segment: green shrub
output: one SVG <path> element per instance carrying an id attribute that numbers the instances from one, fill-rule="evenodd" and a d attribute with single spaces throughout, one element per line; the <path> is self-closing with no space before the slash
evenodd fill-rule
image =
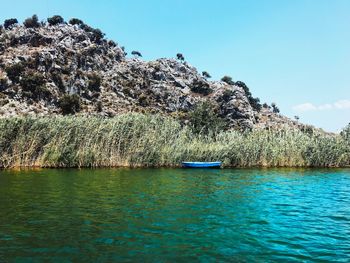
<path id="1" fill-rule="evenodd" d="M 231 99 L 234 94 L 234 91 L 229 89 L 227 89 L 223 92 L 222 97 L 222 99 L 226 102 L 227 102 Z"/>
<path id="2" fill-rule="evenodd" d="M 132 51 L 131 54 L 137 57 L 142 57 L 142 54 L 138 51 Z"/>
<path id="3" fill-rule="evenodd" d="M 176 56 L 178 60 L 183 61 L 186 59 L 184 57 L 183 54 L 179 53 L 178 52 Z"/>
<path id="4" fill-rule="evenodd" d="M 23 62 L 19 62 L 5 67 L 5 72 L 6 72 L 8 77 L 12 82 L 16 83 L 20 80 L 19 79 L 25 68 L 25 66 Z"/>
<path id="5" fill-rule="evenodd" d="M 59 107 L 64 115 L 70 114 L 74 114 L 80 111 L 81 110 L 81 106 L 80 97 L 76 94 L 71 95 L 65 94 L 59 99 L 58 104 Z"/>
<path id="6" fill-rule="evenodd" d="M 20 81 L 20 85 L 22 86 L 23 94 L 27 97 L 31 98 L 35 100 L 41 99 L 48 98 L 52 95 L 51 94 L 50 92 L 45 86 L 46 81 L 44 77 L 41 73 L 35 72 L 30 71 L 23 75 Z"/>
<path id="7" fill-rule="evenodd" d="M 74 25 L 81 25 L 85 23 L 81 20 L 76 18 L 72 18 L 71 20 L 70 18 L 69 24 Z"/>
<path id="8" fill-rule="evenodd" d="M 62 79 L 61 73 L 56 71 L 52 71 L 54 72 L 51 72 L 51 77 L 56 86 L 58 87 L 61 92 L 64 92 L 65 91 L 65 87 L 64 83 Z"/>
<path id="9" fill-rule="evenodd" d="M 222 77 L 221 81 L 222 81 L 230 85 L 235 85 L 235 82 L 231 79 L 233 78 L 229 76 L 226 76 Z"/>
<path id="10" fill-rule="evenodd" d="M 144 106 L 149 106 L 150 104 L 150 100 L 146 95 L 142 93 L 142 95 L 141 93 L 138 97 L 138 101 L 141 106 L 146 107 Z"/>
<path id="11" fill-rule="evenodd" d="M 99 29 L 93 29 L 92 31 L 94 38 L 94 40 L 98 42 L 102 39 L 104 38 L 105 34 Z"/>
<path id="12" fill-rule="evenodd" d="M 260 103 L 260 99 L 256 97 L 256 98 L 249 96 L 251 97 L 248 97 L 249 102 L 253 109 L 254 109 L 259 112 L 261 110 L 262 106 Z"/>
<path id="13" fill-rule="evenodd" d="M 192 92 L 202 94 L 206 96 L 207 95 L 211 94 L 214 91 L 209 87 L 211 86 L 207 83 L 203 81 L 199 80 L 195 80 L 192 84 L 191 88 L 190 88 Z"/>
<path id="14" fill-rule="evenodd" d="M 260 99 L 258 98 L 254 98 L 248 87 L 245 83 L 241 81 L 237 81 L 236 83 L 235 81 L 235 85 L 242 88 L 244 91 L 247 97 L 249 102 L 253 109 L 257 110 L 255 111 L 260 111 L 262 107 L 262 105 L 260 103 Z"/>
<path id="15" fill-rule="evenodd" d="M 105 35 L 101 30 L 96 28 L 96 29 L 91 27 L 83 22 L 82 20 L 75 18 L 74 18 L 69 21 L 69 23 L 72 25 L 77 25 L 86 32 L 92 33 L 91 38 L 92 42 L 93 41 L 99 42 L 102 38 L 103 39 Z"/>
<path id="16" fill-rule="evenodd" d="M 279 113 L 280 111 L 281 110 L 277 107 L 276 103 L 272 103 L 271 106 L 273 110 L 274 113 Z"/>
<path id="17" fill-rule="evenodd" d="M 12 18 L 10 19 L 6 19 L 4 22 L 4 28 L 7 29 L 8 29 L 12 26 L 16 24 L 18 24 L 18 20 L 16 18 Z"/>
<path id="18" fill-rule="evenodd" d="M 98 91 L 100 91 L 100 88 L 102 80 L 100 76 L 100 75 L 96 74 L 98 73 L 94 73 L 89 76 L 88 87 L 89 90 Z"/>
<path id="19" fill-rule="evenodd" d="M 203 71 L 202 74 L 205 78 L 211 78 L 211 76 L 207 71 Z"/>
<path id="20" fill-rule="evenodd" d="M 33 17 L 28 18 L 23 22 L 25 23 L 23 23 L 26 28 L 36 28 L 40 27 L 40 22 L 39 24 L 38 16 L 36 15 L 31 16 Z"/>
<path id="21" fill-rule="evenodd" d="M 268 109 L 271 107 L 266 103 L 263 103 L 262 107 Z"/>
<path id="22" fill-rule="evenodd" d="M 0 76 L 0 92 L 6 90 L 8 88 L 7 79 L 3 77 Z"/>
<path id="23" fill-rule="evenodd" d="M 40 73 L 31 71 L 27 73 L 21 78 L 20 83 L 23 89 L 30 91 L 35 91 L 36 87 L 41 86 L 43 86 L 45 83 L 45 79 L 43 75 Z"/>
<path id="24" fill-rule="evenodd" d="M 55 16 L 48 18 L 47 20 L 49 24 L 50 26 L 51 24 L 51 26 L 60 24 L 64 23 L 64 19 L 60 16 L 59 15 L 55 15 Z"/>
<path id="25" fill-rule="evenodd" d="M 225 126 L 224 120 L 217 114 L 217 110 L 214 105 L 207 101 L 205 101 L 197 104 L 192 112 L 189 113 L 189 121 L 193 132 L 197 134 L 204 134 L 206 135 L 211 133 L 216 134 L 222 130 Z"/>

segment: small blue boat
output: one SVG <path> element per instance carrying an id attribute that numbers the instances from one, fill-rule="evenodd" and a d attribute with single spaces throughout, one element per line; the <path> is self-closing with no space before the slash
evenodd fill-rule
<path id="1" fill-rule="evenodd" d="M 222 163 L 223 162 L 218 161 L 216 162 L 182 162 L 182 166 L 186 168 L 220 168 Z"/>

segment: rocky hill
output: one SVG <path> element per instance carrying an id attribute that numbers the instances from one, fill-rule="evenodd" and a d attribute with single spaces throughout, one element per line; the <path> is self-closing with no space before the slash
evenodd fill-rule
<path id="1" fill-rule="evenodd" d="M 250 93 L 248 87 L 242 82 L 235 82 L 227 76 L 222 81 L 209 81 L 209 73 L 202 74 L 184 60 L 182 55 L 178 54 L 177 59 L 167 59 L 163 58 L 153 61 L 143 61 L 138 52 L 133 52 L 134 58 L 127 58 L 123 47 L 110 40 L 105 39 L 102 32 L 87 25 L 79 19 L 72 19 L 68 23 L 58 16 L 48 19 L 48 22 L 38 22 L 37 16 L 25 20 L 24 25 L 19 25 L 15 19 L 6 20 L 0 30 L 0 116 L 70 114 L 85 114 L 109 116 L 131 111 L 142 112 L 162 113 L 185 119 L 201 103 L 208 102 L 225 121 L 228 128 L 264 128 L 268 126 L 304 126 L 279 114 L 269 106 L 260 104 Z"/>

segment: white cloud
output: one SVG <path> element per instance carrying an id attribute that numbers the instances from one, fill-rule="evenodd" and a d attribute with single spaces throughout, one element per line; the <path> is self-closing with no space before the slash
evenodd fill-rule
<path id="1" fill-rule="evenodd" d="M 338 109 L 350 109 L 350 100 L 340 100 L 334 103 L 334 107 Z"/>
<path id="2" fill-rule="evenodd" d="M 298 105 L 297 105 L 293 107 L 293 110 L 302 112 L 305 111 L 310 111 L 317 110 L 317 107 L 311 103 L 306 103 Z"/>
<path id="3" fill-rule="evenodd" d="M 293 110 L 297 112 L 316 111 L 330 110 L 337 109 L 337 110 L 350 109 L 350 100 L 345 100 L 340 100 L 335 102 L 331 104 L 327 103 L 328 104 L 314 105 L 314 104 L 309 102 L 297 105 L 293 107 Z"/>

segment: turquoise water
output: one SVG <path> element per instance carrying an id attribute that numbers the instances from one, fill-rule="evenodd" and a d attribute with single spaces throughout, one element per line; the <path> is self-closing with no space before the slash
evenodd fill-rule
<path id="1" fill-rule="evenodd" d="M 117 262 L 121 261 L 170 262 L 202 262 L 225 261 L 258 262 L 274 261 L 285 262 L 350 262 L 350 169 L 329 170 L 257 169 L 217 170 L 150 169 L 117 169 L 73 170 L 46 170 L 0 171 L 0 262 Z"/>

